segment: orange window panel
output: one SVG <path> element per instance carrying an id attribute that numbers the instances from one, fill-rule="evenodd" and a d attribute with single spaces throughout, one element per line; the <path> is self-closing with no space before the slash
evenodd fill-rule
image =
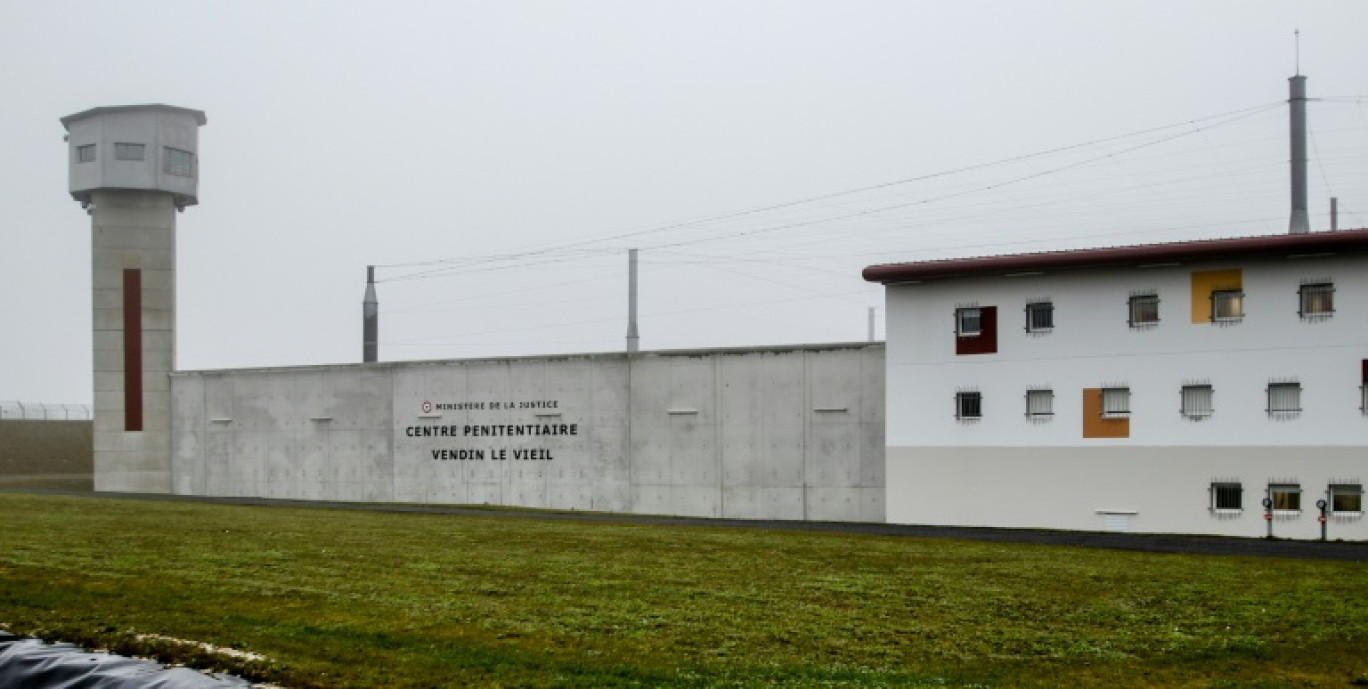
<path id="1" fill-rule="evenodd" d="M 1102 388 L 1088 388 L 1082 390 L 1082 416 L 1083 438 L 1129 438 L 1129 418 L 1107 418 L 1102 415 Z"/>
<path id="2" fill-rule="evenodd" d="M 1212 305 L 1211 296 L 1214 291 L 1235 290 L 1242 290 L 1242 269 L 1227 269 L 1223 270 L 1195 271 L 1191 274 L 1191 323 L 1210 323 L 1212 319 Z"/>

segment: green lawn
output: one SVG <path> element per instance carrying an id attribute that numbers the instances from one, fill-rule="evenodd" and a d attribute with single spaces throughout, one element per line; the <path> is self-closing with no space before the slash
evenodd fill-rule
<path id="1" fill-rule="evenodd" d="M 1368 684 L 1368 566 L 1334 562 L 1176 555 L 823 533 L 592 523 L 498 515 L 480 517 L 230 506 L 0 493 L 0 629 L 187 662 L 291 686 L 795 686 L 1132 685 L 1291 686 Z M 140 633 L 198 641 L 264 655 L 267 661 L 241 661 L 164 640 L 137 640 Z"/>

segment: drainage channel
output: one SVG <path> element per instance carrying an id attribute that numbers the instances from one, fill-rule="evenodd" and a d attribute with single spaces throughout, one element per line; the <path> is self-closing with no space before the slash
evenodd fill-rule
<path id="1" fill-rule="evenodd" d="M 53 644 L 0 631 L 0 689 L 15 687 L 42 687 L 49 689 L 243 689 L 258 686 L 240 678 L 218 674 L 205 674 L 185 667 L 168 667 L 153 661 L 87 651 L 73 644 L 61 643 Z"/>

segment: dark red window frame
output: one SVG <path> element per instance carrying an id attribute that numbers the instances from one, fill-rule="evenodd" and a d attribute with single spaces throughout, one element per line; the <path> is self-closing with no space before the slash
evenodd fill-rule
<path id="1" fill-rule="evenodd" d="M 988 354 L 997 352 L 997 310 L 995 306 L 982 306 L 978 308 L 980 312 L 980 332 L 976 335 L 961 336 L 956 332 L 956 355 Z M 955 318 L 958 322 L 958 312 Z"/>

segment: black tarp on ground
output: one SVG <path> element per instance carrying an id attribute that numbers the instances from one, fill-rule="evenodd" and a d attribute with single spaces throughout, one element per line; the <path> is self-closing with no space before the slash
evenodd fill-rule
<path id="1" fill-rule="evenodd" d="M 0 689 L 20 688 L 71 689 L 217 689 L 250 687 L 249 682 L 236 678 L 206 675 L 186 668 L 166 668 L 155 662 L 105 654 L 89 653 L 72 644 L 51 644 L 0 632 Z"/>

